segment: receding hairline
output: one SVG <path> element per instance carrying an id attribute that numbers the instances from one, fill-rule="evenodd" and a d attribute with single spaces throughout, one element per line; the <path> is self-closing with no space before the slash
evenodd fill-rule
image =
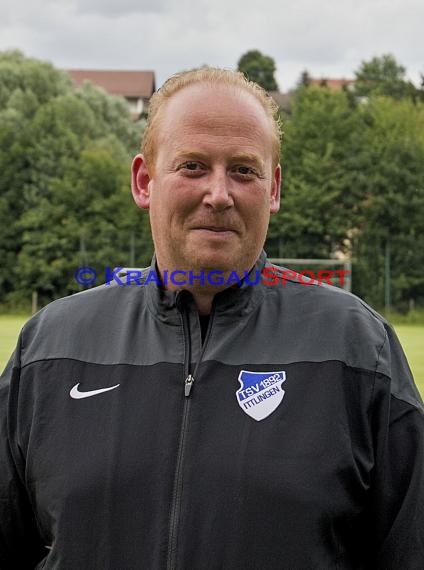
<path id="1" fill-rule="evenodd" d="M 204 86 L 215 88 L 227 88 L 240 95 L 249 94 L 256 100 L 264 112 L 266 117 L 269 121 L 273 149 L 272 158 L 275 167 L 279 162 L 281 132 L 278 111 L 278 107 L 272 98 L 257 84 L 248 80 L 241 72 L 218 68 L 204 67 L 178 73 L 170 77 L 152 97 L 149 106 L 148 119 L 141 147 L 141 151 L 145 157 L 147 163 L 153 165 L 157 153 L 156 145 L 158 141 L 158 132 L 163 115 L 169 101 L 178 93 L 191 87 Z"/>
<path id="2" fill-rule="evenodd" d="M 205 121 L 215 117 L 219 122 L 221 117 L 222 111 L 221 98 L 229 97 L 237 101 L 237 111 L 240 113 L 246 113 L 246 117 L 263 120 L 262 126 L 266 124 L 269 129 L 269 135 L 271 139 L 273 135 L 273 121 L 266 113 L 259 101 L 250 93 L 236 85 L 214 84 L 210 84 L 206 82 L 201 82 L 188 85 L 174 93 L 166 100 L 163 103 L 156 113 L 154 138 L 156 143 L 160 145 L 166 135 L 164 123 L 173 120 L 173 117 L 185 115 L 186 110 L 195 115 L 197 111 L 197 105 L 206 97 L 210 97 L 213 93 L 212 106 L 208 106 L 208 115 L 201 115 Z M 180 97 L 185 99 L 180 103 Z M 246 101 L 247 107 L 243 106 Z"/>

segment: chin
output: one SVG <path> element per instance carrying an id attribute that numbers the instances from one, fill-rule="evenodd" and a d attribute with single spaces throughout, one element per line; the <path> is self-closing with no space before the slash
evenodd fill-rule
<path id="1" fill-rule="evenodd" d="M 193 265 L 192 263 L 193 269 L 213 270 L 230 271 L 236 269 L 237 259 L 239 263 L 239 258 L 236 256 L 230 256 L 224 252 L 221 254 L 216 252 L 212 253 L 203 253 L 203 252 L 192 257 Z"/>

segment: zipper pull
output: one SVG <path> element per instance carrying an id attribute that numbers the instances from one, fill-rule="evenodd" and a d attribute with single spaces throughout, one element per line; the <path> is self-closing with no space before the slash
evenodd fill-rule
<path id="1" fill-rule="evenodd" d="M 188 397 L 189 397 L 193 385 L 194 379 L 194 378 L 190 373 L 185 380 L 185 396 Z"/>

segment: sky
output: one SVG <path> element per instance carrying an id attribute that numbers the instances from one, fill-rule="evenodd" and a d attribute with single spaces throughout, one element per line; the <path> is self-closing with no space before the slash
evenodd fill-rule
<path id="1" fill-rule="evenodd" d="M 294 87 L 304 69 L 314 77 L 339 78 L 352 78 L 362 62 L 389 52 L 407 69 L 407 77 L 419 85 L 421 71 L 424 75 L 424 40 L 421 32 L 424 19 L 424 0 L 283 0 L 0 0 L 0 50 L 18 48 L 28 56 L 50 61 L 58 68 L 149 70 L 155 71 L 157 88 L 172 73 L 206 64 L 235 69 L 239 58 L 249 49 L 257 49 L 275 59 L 277 70 L 275 77 L 282 92 Z"/>

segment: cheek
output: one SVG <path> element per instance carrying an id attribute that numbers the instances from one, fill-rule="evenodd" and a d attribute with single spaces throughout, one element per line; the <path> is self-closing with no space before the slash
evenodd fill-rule
<path id="1" fill-rule="evenodd" d="M 191 212 L 188 201 L 183 196 L 179 194 L 177 188 L 174 192 L 170 192 L 165 194 L 157 195 L 151 200 L 150 211 L 150 218 L 152 229 L 158 239 L 166 239 L 162 236 L 167 236 L 167 240 L 172 234 L 176 239 L 178 232 L 183 231 L 185 222 Z"/>
<path id="2" fill-rule="evenodd" d="M 193 208 L 198 201 L 199 191 L 195 184 L 182 183 L 178 180 L 168 180 L 160 186 L 155 188 L 151 195 L 151 208 L 158 212 L 161 217 L 169 218 L 182 217 Z"/>
<path id="3" fill-rule="evenodd" d="M 245 220 L 249 220 L 253 223 L 253 227 L 259 227 L 268 222 L 270 214 L 270 203 L 268 195 L 267 193 L 266 196 L 262 190 L 257 192 L 251 192 L 239 197 L 238 206 L 239 211 Z"/>
<path id="4" fill-rule="evenodd" d="M 152 219 L 163 220 L 169 219 L 175 209 L 176 206 L 174 202 L 175 193 L 169 191 L 166 186 L 155 186 L 151 192 L 150 203 L 150 215 Z"/>

